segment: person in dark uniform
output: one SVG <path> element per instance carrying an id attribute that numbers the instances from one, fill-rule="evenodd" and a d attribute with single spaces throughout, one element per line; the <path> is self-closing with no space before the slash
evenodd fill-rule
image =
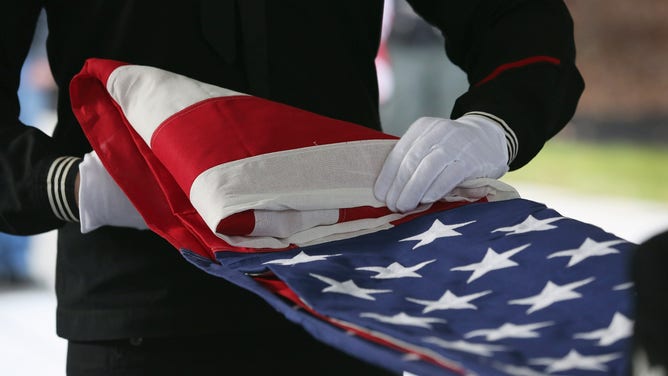
<path id="1" fill-rule="evenodd" d="M 143 228 L 132 208 L 117 204 L 113 184 L 81 160 L 91 160 L 91 149 L 70 108 L 67 86 L 87 58 L 97 57 L 162 68 L 207 83 L 250 94 L 379 130 L 378 89 L 374 62 L 380 38 L 383 0 L 348 1 L 176 0 L 114 1 L 96 0 L 74 1 L 8 0 L 0 14 L 0 231 L 15 234 L 37 234 L 58 228 L 58 248 L 56 278 L 57 310 L 57 334 L 68 340 L 67 371 L 68 375 L 211 375 L 231 372 L 293 374 L 373 374 L 385 371 L 316 341 L 256 296 L 190 266 L 166 240 Z M 390 154 L 374 192 L 394 210 L 403 211 L 443 196 L 461 181 L 473 177 L 498 177 L 531 161 L 546 141 L 560 131 L 573 115 L 584 84 L 576 67 L 572 19 L 562 0 L 481 0 L 459 1 L 412 0 L 414 10 L 444 34 L 446 56 L 466 72 L 471 88 L 457 100 L 450 119 L 418 118 Z M 19 108 L 16 93 L 23 64 L 40 10 L 45 9 L 48 25 L 47 51 L 54 78 L 59 88 L 58 120 L 52 136 L 18 120 Z"/>

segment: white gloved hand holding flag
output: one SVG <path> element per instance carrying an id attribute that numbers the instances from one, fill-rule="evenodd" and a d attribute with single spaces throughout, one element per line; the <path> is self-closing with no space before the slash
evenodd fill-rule
<path id="1" fill-rule="evenodd" d="M 385 202 L 392 211 L 405 212 L 415 209 L 419 204 L 432 203 L 442 199 L 453 200 L 446 195 L 456 194 L 456 187 L 463 186 L 459 189 L 465 192 L 462 196 L 469 198 L 476 198 L 475 190 L 467 189 L 463 183 L 475 178 L 499 178 L 508 171 L 508 153 L 505 134 L 500 125 L 483 116 L 470 114 L 455 120 L 427 117 L 416 120 L 401 138 L 389 154 L 377 179 L 374 188 L 374 193 L 377 199 Z M 482 190 L 477 198 L 483 197 L 488 193 Z"/>
<path id="2" fill-rule="evenodd" d="M 81 233 L 87 233 L 103 226 L 111 226 L 126 227 L 138 229 L 149 229 L 142 217 L 102 164 L 96 152 L 94 151 L 85 155 L 79 167 L 79 185 L 78 198 Z"/>

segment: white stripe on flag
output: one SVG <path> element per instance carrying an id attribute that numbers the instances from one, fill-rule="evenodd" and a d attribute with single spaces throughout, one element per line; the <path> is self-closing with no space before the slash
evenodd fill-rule
<path id="1" fill-rule="evenodd" d="M 201 101 L 211 98 L 228 96 L 247 95 L 241 93 L 197 81 L 181 75 L 151 67 L 132 65 L 126 65 L 113 70 L 107 81 L 107 89 L 112 97 L 121 108 L 125 116 L 149 147 L 152 134 L 160 124 L 173 115 L 186 108 Z"/>
<path id="2" fill-rule="evenodd" d="M 210 228 L 214 231 L 220 219 L 250 209 L 273 210 L 323 210 L 366 206 L 383 207 L 384 203 L 376 200 L 373 194 L 373 186 L 385 158 L 397 140 L 364 140 L 350 142 L 322 145 L 265 154 L 222 164 L 206 170 L 195 179 L 190 189 L 190 200 L 195 208 Z"/>

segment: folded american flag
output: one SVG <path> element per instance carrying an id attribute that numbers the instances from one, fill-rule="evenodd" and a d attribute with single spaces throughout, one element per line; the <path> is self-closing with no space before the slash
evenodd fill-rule
<path id="1" fill-rule="evenodd" d="M 482 180 L 466 183 L 487 190 L 487 197 L 474 203 L 465 199 L 422 206 L 410 214 L 392 213 L 372 196 L 373 181 L 396 137 L 270 101 L 202 83 L 171 72 L 108 60 L 90 59 L 69 87 L 73 110 L 101 161 L 154 231 L 172 243 L 190 263 L 253 292 L 322 341 L 352 355 L 395 372 L 407 371 L 420 375 L 442 374 L 519 375 L 623 375 L 629 372 L 632 329 L 632 290 L 627 266 L 633 244 L 592 225 L 563 216 L 542 204 L 519 198 L 512 188 L 498 181 Z"/>

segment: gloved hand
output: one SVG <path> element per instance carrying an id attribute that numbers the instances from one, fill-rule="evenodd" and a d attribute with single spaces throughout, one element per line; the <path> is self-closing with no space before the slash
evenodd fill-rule
<path id="1" fill-rule="evenodd" d="M 78 198 L 81 232 L 86 233 L 105 225 L 143 229 L 148 228 L 142 217 L 106 170 L 95 152 L 90 152 L 84 156 L 83 160 L 79 166 L 80 180 Z"/>
<path id="2" fill-rule="evenodd" d="M 383 201 L 392 211 L 405 212 L 415 209 L 419 204 L 432 203 L 443 198 L 462 182 L 475 178 L 499 178 L 508 171 L 508 154 L 505 135 L 501 127 L 493 121 L 480 115 L 465 115 L 456 120 L 426 117 L 421 118 L 415 121 L 397 143 L 386 159 L 374 187 L 374 194 L 378 200 Z"/>

